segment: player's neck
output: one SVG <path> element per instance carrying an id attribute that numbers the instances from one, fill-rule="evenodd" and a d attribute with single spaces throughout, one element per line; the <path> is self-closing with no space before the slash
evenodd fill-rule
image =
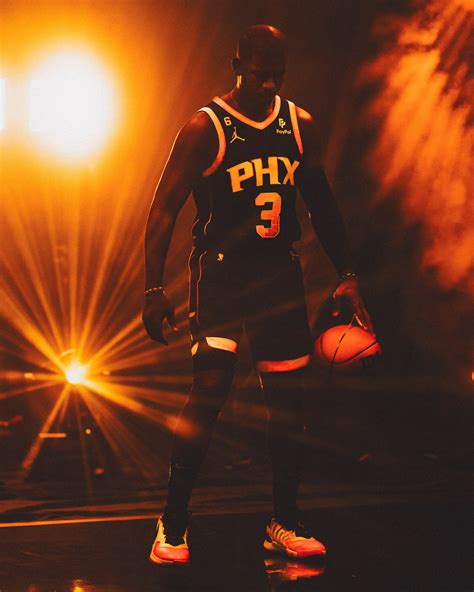
<path id="1" fill-rule="evenodd" d="M 232 107 L 247 117 L 255 121 L 263 121 L 272 113 L 274 106 L 274 99 L 265 105 L 260 104 L 256 104 L 250 100 L 237 86 L 232 91 L 222 96 L 223 100 Z"/>

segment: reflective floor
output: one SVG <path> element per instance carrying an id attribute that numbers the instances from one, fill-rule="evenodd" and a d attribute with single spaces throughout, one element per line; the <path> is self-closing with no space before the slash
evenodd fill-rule
<path id="1" fill-rule="evenodd" d="M 390 504 L 312 509 L 305 512 L 306 525 L 329 548 L 326 562 L 299 562 L 270 555 L 262 549 L 264 527 L 268 514 L 194 514 L 189 540 L 193 565 L 183 569 L 163 567 L 149 563 L 148 557 L 154 534 L 154 518 L 115 519 L 46 525 L 10 526 L 0 528 L 0 592 L 82 592 L 275 591 L 362 591 L 432 592 L 472 592 L 474 581 L 472 574 L 472 508 L 468 502 L 391 505 Z"/>
<path id="2" fill-rule="evenodd" d="M 136 455 L 125 460 L 108 447 L 82 400 L 76 397 L 78 416 L 87 432 L 75 428 L 74 405 L 60 427 L 68 432 L 68 438 L 45 440 L 26 478 L 21 469 L 45 417 L 34 423 L 32 414 L 24 422 L 8 421 L 0 430 L 2 463 L 0 469 L 0 592 L 263 592 L 283 591 L 472 592 L 474 588 L 471 490 L 473 401 L 471 392 L 435 389 L 421 383 L 381 377 L 367 382 L 363 376 L 360 383 L 340 384 L 329 393 L 323 390 L 310 401 L 307 463 L 299 498 L 307 526 L 329 549 L 326 563 L 302 563 L 266 554 L 262 547 L 265 525 L 271 510 L 271 470 L 266 450 L 265 425 L 255 403 L 258 394 L 253 387 L 239 388 L 239 399 L 231 400 L 220 417 L 205 464 L 192 497 L 193 520 L 189 538 L 193 564 L 187 569 L 170 569 L 152 564 L 148 561 L 157 514 L 164 506 L 171 433 L 142 417 L 114 407 L 114 421 L 119 421 L 116 438 L 129 437 L 123 441 Z M 17 418 L 27 406 L 21 397 L 7 400 L 1 418 Z M 129 465 L 138 454 L 142 464 Z"/>

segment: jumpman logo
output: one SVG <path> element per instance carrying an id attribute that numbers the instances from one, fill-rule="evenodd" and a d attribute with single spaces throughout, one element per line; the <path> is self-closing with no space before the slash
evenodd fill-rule
<path id="1" fill-rule="evenodd" d="M 237 132 L 236 129 L 235 125 L 234 128 L 234 129 L 230 143 L 232 143 L 236 140 L 246 141 L 245 140 L 245 138 L 240 137 Z"/>

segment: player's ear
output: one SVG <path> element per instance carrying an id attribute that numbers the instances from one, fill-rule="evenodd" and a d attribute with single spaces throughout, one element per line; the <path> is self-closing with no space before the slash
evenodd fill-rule
<path id="1" fill-rule="evenodd" d="M 241 62 L 240 58 L 236 57 L 233 57 L 231 60 L 231 64 L 232 70 L 235 75 L 240 75 L 241 73 Z"/>

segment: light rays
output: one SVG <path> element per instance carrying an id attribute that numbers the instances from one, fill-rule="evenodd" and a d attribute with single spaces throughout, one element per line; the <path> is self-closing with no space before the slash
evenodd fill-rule
<path id="1" fill-rule="evenodd" d="M 42 426 L 37 437 L 34 441 L 22 463 L 21 468 L 24 475 L 28 474 L 41 450 L 41 447 L 44 441 L 39 435 L 40 433 L 48 433 L 63 406 L 65 406 L 70 391 L 67 385 L 63 387 L 63 388 L 54 405 Z"/>
<path id="2" fill-rule="evenodd" d="M 6 87 L 6 79 L 4 78 L 0 78 L 0 133 L 5 127 L 5 107 Z"/>
<path id="3" fill-rule="evenodd" d="M 8 280 L 2 287 L 1 313 L 4 320 L 1 331 L 7 344 L 18 343 L 27 354 L 20 353 L 23 363 L 29 363 L 36 380 L 33 384 L 9 382 L 1 398 L 9 398 L 29 392 L 40 393 L 68 378 L 71 383 L 81 382 L 86 386 L 80 390 L 81 396 L 89 398 L 88 407 L 93 411 L 99 408 L 98 399 L 110 406 L 108 413 L 107 441 L 118 451 L 116 441 L 120 439 L 123 448 L 131 447 L 136 462 L 145 451 L 138 452 L 136 437 L 124 428 L 124 423 L 117 413 L 117 406 L 148 419 L 168 431 L 172 429 L 170 417 L 174 419 L 183 396 L 176 392 L 161 398 L 174 404 L 175 411 L 171 413 L 152 409 L 140 401 L 142 394 L 151 404 L 161 394 L 154 389 L 140 386 L 150 378 L 146 373 L 134 376 L 138 383 L 132 386 L 121 384 L 121 378 L 113 373 L 126 373 L 141 367 L 157 368 L 158 350 L 145 334 L 139 314 L 142 270 L 140 265 L 142 256 L 141 232 L 135 235 L 132 256 L 115 274 L 111 284 L 109 273 L 117 267 L 117 251 L 120 247 L 126 208 L 112 218 L 112 224 L 103 251 L 100 227 L 103 222 L 97 214 L 87 219 L 78 197 L 71 201 L 67 215 L 53 208 L 50 196 L 44 195 L 40 203 L 49 219 L 40 232 L 29 232 L 24 243 L 24 228 L 29 225 L 27 214 L 10 201 L 4 225 L 10 238 L 9 250 L 15 254 L 1 261 Z M 22 464 L 24 475 L 28 475 L 41 450 L 43 440 L 37 437 Z M 74 355 L 91 369 L 86 376 L 71 376 L 67 361 Z M 47 432 L 57 417 L 68 390 L 64 390 L 41 428 L 41 432 Z M 50 255 L 58 236 L 69 263 L 64 270 L 61 261 Z M 143 470 L 143 476 L 148 479 L 160 469 L 150 460 Z M 91 226 L 98 231 L 92 233 L 93 248 L 84 238 Z M 25 273 L 14 273 L 20 261 Z M 51 373 L 35 372 L 40 367 L 46 367 Z M 89 215 L 93 212 L 94 203 L 87 203 Z M 120 294 L 128 295 L 132 302 L 119 298 Z M 36 216 L 43 216 L 42 208 L 36 209 Z M 63 235 L 68 233 L 71 229 L 69 241 L 64 240 Z M 115 422 L 109 419 L 116 414 Z M 100 419 L 101 430 L 105 426 Z"/>
<path id="4" fill-rule="evenodd" d="M 71 446 L 76 436 L 91 497 L 93 493 L 92 466 L 87 464 L 87 439 L 79 428 L 83 423 L 81 414 L 87 409 L 107 443 L 117 463 L 125 473 L 135 467 L 147 481 L 156 479 L 167 463 L 160 450 L 140 440 L 140 434 L 126 422 L 127 413 L 155 427 L 158 440 L 164 433 L 168 443 L 190 384 L 186 371 L 190 367 L 189 336 L 186 324 L 186 306 L 192 205 L 187 205 L 180 216 L 167 263 L 166 287 L 174 302 L 182 330 L 165 349 L 150 341 L 143 328 L 141 318 L 144 279 L 143 238 L 146 218 L 157 179 L 177 131 L 193 110 L 214 93 L 200 83 L 216 57 L 214 42 L 219 32 L 212 30 L 205 45 L 198 38 L 209 17 L 198 5 L 186 8 L 186 17 L 192 24 L 176 55 L 175 29 L 184 16 L 173 6 L 159 8 L 164 31 L 158 36 L 146 9 L 118 3 L 114 8 L 114 17 L 85 5 L 66 3 L 47 7 L 17 0 L 2 14 L 5 45 L 6 72 L 16 72 L 21 81 L 8 96 L 20 96 L 28 87 L 25 73 L 32 71 L 46 47 L 74 44 L 88 48 L 89 53 L 111 66 L 123 91 L 123 121 L 115 140 L 102 155 L 96 150 L 87 159 L 79 144 L 74 144 L 84 158 L 74 166 L 61 167 L 58 160 L 29 146 L 27 103 L 9 101 L 5 121 L 14 143 L 2 147 L 1 187 L 0 319 L 1 354 L 6 361 L 0 376 L 3 401 L 14 402 L 16 397 L 27 394 L 26 420 L 40 416 L 40 430 L 23 457 L 21 473 L 25 478 L 33 471 L 41 453 L 51 442 L 38 436 L 55 430 L 69 435 L 58 443 Z M 87 375 L 66 384 L 67 367 L 73 358 L 88 367 Z M 66 426 L 71 414 L 80 436 Z M 55 136 L 56 148 L 67 138 Z M 175 375 L 170 368 L 180 367 L 180 375 Z M 30 24 L 25 26 L 25 10 Z"/>
<path id="5" fill-rule="evenodd" d="M 97 418 L 97 424 L 108 443 L 116 458 L 120 458 L 125 472 L 130 472 L 135 471 L 139 473 L 146 479 L 152 480 L 156 474 L 157 468 L 155 458 L 149 455 L 146 446 L 129 428 L 126 423 L 114 412 L 112 407 L 99 397 L 92 397 L 87 395 L 87 393 L 83 393 L 85 403 L 93 417 Z M 161 468 L 165 468 L 167 461 L 161 458 Z"/>
<path id="6" fill-rule="evenodd" d="M 37 380 L 32 384 L 28 384 L 26 385 L 19 379 L 15 381 L 15 386 L 7 391 L 0 394 L 0 399 L 5 399 L 12 398 L 16 396 L 21 395 L 25 393 L 31 393 L 37 391 L 43 391 L 51 387 L 56 385 L 61 382 L 59 378 L 49 375 L 50 377 Z"/>
<path id="7" fill-rule="evenodd" d="M 167 432 L 172 428 L 183 399 L 182 393 L 147 385 L 160 370 L 158 363 L 163 353 L 146 335 L 140 318 L 143 286 L 143 231 L 156 177 L 148 173 L 156 168 L 154 151 L 148 151 L 137 166 L 118 169 L 96 168 L 97 154 L 86 166 L 62 170 L 48 158 L 28 152 L 25 147 L 20 168 L 15 163 L 16 154 L 2 161 L 2 235 L 4 246 L 0 260 L 0 316 L 2 320 L 0 335 L 8 366 L 0 374 L 3 384 L 1 398 L 5 400 L 29 393 L 40 396 L 63 384 L 51 410 L 45 408 L 40 433 L 48 433 L 53 424 L 62 424 L 71 412 L 80 425 L 81 418 L 76 405 L 68 406 L 71 392 L 84 401 L 120 462 L 125 450 L 129 450 L 135 464 L 143 463 L 144 477 L 151 479 L 159 470 L 154 457 L 127 426 L 119 414 L 121 409 L 147 419 Z M 30 473 L 42 449 L 43 439 L 37 436 L 21 464 L 24 477 Z M 141 97 L 142 117 L 153 112 L 154 97 L 151 93 L 147 106 Z M 175 286 L 186 282 L 187 273 L 185 268 L 172 279 Z M 72 138 L 58 136 L 62 129 L 56 127 L 55 149 Z M 148 122 L 143 118 L 141 129 L 132 131 L 141 142 Z M 75 69 L 62 63 L 63 72 L 72 83 Z M 46 74 L 41 81 L 43 94 L 52 92 Z M 85 441 L 80 438 L 84 469 L 87 474 Z M 122 138 L 118 148 L 128 152 L 130 138 Z M 180 382 L 164 374 L 160 384 Z M 84 154 L 83 146 L 76 142 L 71 150 Z M 75 128 L 76 140 L 84 139 L 80 126 Z M 128 16 L 124 14 L 123 29 L 129 30 Z M 31 122 L 37 127 L 45 123 L 44 113 L 41 121 Z M 154 69 L 153 59 L 149 57 L 148 72 Z M 11 25 L 11 40 L 19 32 Z M 88 366 L 86 375 L 78 365 Z M 156 55 L 156 49 L 152 50 L 143 55 Z M 11 45 L 11 56 L 15 55 L 15 45 Z M 32 378 L 26 381 L 24 368 Z M 137 113 L 127 113 L 137 121 Z M 75 385 L 73 392 L 66 380 Z M 135 62 L 129 68 L 137 72 Z M 90 113 L 90 104 L 82 119 Z M 94 124 L 92 132 L 98 132 L 98 126 Z M 161 401 L 160 409 L 156 408 L 157 399 Z"/>

